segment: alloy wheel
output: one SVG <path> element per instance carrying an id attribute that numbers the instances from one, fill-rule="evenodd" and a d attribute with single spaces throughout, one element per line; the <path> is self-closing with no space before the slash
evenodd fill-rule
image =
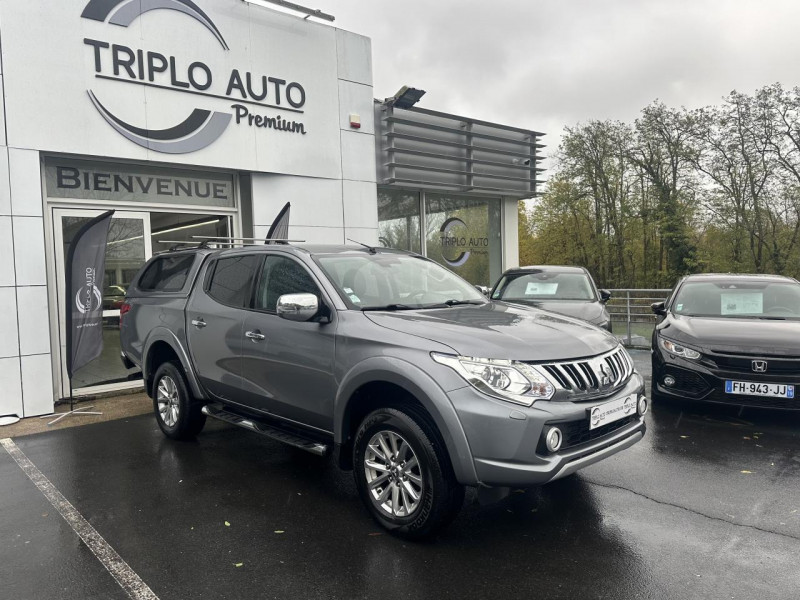
<path id="1" fill-rule="evenodd" d="M 157 390 L 157 400 L 160 417 L 164 424 L 170 428 L 175 427 L 178 421 L 180 410 L 178 390 L 175 381 L 170 377 L 166 375 L 159 380 Z"/>
<path id="2" fill-rule="evenodd" d="M 413 449 L 404 438 L 394 431 L 385 430 L 374 434 L 369 442 L 364 455 L 364 468 L 370 496 L 375 505 L 391 517 L 408 517 L 417 510 L 424 493 L 424 483 L 420 464 Z"/>

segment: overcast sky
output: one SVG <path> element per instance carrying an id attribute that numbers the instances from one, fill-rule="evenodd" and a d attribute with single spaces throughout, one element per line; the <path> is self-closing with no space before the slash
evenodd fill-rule
<path id="1" fill-rule="evenodd" d="M 547 144 L 555 145 L 564 126 L 587 120 L 612 118 L 633 122 L 641 108 L 657 98 L 672 106 L 697 107 L 715 103 L 733 89 L 744 92 L 778 81 L 790 88 L 800 83 L 800 0 L 375 0 L 307 0 L 301 3 L 334 14 L 337 26 L 372 38 L 375 97 L 384 98 L 405 84 L 428 91 L 419 106 L 547 132 Z"/>

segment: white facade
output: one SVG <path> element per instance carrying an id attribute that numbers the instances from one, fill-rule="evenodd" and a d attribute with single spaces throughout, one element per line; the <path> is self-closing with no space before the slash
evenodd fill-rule
<path id="1" fill-rule="evenodd" d="M 58 291 L 63 274 L 61 240 L 63 220 L 112 208 L 146 223 L 146 248 L 150 254 L 150 215 L 214 212 L 211 208 L 137 198 L 102 200 L 96 192 L 110 186 L 108 177 L 74 179 L 76 191 L 61 195 L 45 188 L 44 161 L 109 161 L 134 173 L 158 166 L 178 172 L 218 173 L 232 181 L 237 193 L 233 206 L 217 208 L 236 235 L 263 235 L 281 206 L 291 200 L 291 235 L 312 242 L 343 243 L 347 237 L 370 243 L 377 243 L 376 174 L 370 39 L 238 0 L 160 0 L 144 3 L 137 0 L 1 0 L 0 19 L 2 109 L 0 113 L 0 283 L 0 415 L 34 416 L 51 412 L 54 401 L 68 392 L 63 374 L 62 300 Z M 351 127 L 351 114 L 360 116 L 361 129 Z"/>

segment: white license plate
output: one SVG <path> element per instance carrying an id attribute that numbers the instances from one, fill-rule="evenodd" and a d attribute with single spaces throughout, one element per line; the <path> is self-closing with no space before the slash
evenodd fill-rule
<path id="1" fill-rule="evenodd" d="M 632 396 L 618 399 L 595 406 L 589 409 L 589 426 L 590 430 L 594 429 L 636 413 L 637 407 L 637 402 L 636 398 Z"/>
<path id="2" fill-rule="evenodd" d="M 729 394 L 790 398 L 794 398 L 794 386 L 790 385 L 771 383 L 763 383 L 736 381 L 727 380 L 725 384 L 725 391 Z"/>

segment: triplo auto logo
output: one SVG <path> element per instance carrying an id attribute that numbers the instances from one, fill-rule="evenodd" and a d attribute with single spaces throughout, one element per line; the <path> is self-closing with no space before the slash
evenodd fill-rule
<path id="1" fill-rule="evenodd" d="M 82 314 L 87 314 L 99 310 L 102 305 L 102 294 L 96 284 L 96 272 L 94 268 L 85 268 L 86 281 L 76 293 L 75 302 L 77 310 Z"/>
<path id="2" fill-rule="evenodd" d="M 489 242 L 487 237 L 472 237 L 460 236 L 453 232 L 454 228 L 458 226 L 467 227 L 465 222 L 461 219 L 457 217 L 450 217 L 444 221 L 440 229 L 442 249 L 442 258 L 449 265 L 455 267 L 459 267 L 465 264 L 473 251 L 485 253 L 488 248 Z M 448 258 L 447 254 L 454 254 L 454 252 L 446 252 L 446 249 L 455 249 L 459 254 L 453 258 Z"/>
<path id="3" fill-rule="evenodd" d="M 178 154 L 193 152 L 209 146 L 225 132 L 233 119 L 236 124 L 306 135 L 304 123 L 285 118 L 279 114 L 254 114 L 248 106 L 254 106 L 302 115 L 307 93 L 300 83 L 277 77 L 232 69 L 225 79 L 226 85 L 224 93 L 214 92 L 215 77 L 212 69 L 205 61 L 169 56 L 159 52 L 96 39 L 84 38 L 84 44 L 92 50 L 95 78 L 187 94 L 211 100 L 235 101 L 230 107 L 233 113 L 197 107 L 181 122 L 167 129 L 150 129 L 129 123 L 111 112 L 91 89 L 87 91 L 94 106 L 111 127 L 131 141 L 143 147 L 163 153 Z M 176 11 L 202 24 L 214 38 L 224 52 L 231 50 L 221 32 L 209 16 L 191 0 L 90 0 L 81 14 L 81 18 L 127 28 L 145 13 L 161 9 Z"/>

